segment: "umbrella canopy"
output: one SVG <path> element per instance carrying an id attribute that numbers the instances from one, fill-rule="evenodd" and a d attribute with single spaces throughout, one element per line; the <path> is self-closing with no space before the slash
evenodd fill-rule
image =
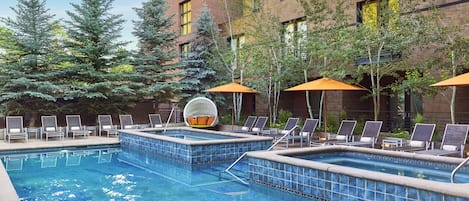
<path id="1" fill-rule="evenodd" d="M 469 86 L 469 73 L 465 73 L 446 80 L 441 81 L 437 83 L 430 85 L 433 86 Z"/>
<path id="2" fill-rule="evenodd" d="M 359 87 L 352 85 L 351 85 L 325 77 L 320 79 L 319 79 L 305 83 L 296 86 L 285 90 L 286 91 L 325 91 L 344 90 L 366 90 L 363 88 Z"/>
<path id="3" fill-rule="evenodd" d="M 230 83 L 216 87 L 205 90 L 202 92 L 209 92 L 228 93 L 257 93 L 256 90 L 250 88 L 237 83 L 231 82 L 233 83 Z M 232 119 L 232 129 L 234 126 L 234 109 L 235 101 L 233 96 Z"/>
<path id="4" fill-rule="evenodd" d="M 232 82 L 232 83 L 227 84 L 216 87 L 209 89 L 203 91 L 206 92 L 212 92 L 229 93 L 257 93 L 256 90 L 254 90 L 250 88 L 237 83 Z"/>
<path id="5" fill-rule="evenodd" d="M 298 85 L 291 88 L 284 90 L 287 91 L 332 91 L 353 90 L 366 90 L 366 89 L 352 85 L 347 84 L 336 80 L 325 77 L 320 79 L 319 79 Z M 323 109 L 324 117 L 324 132 L 326 132 L 327 122 L 327 112 L 325 108 L 326 108 L 326 92 L 324 95 L 324 111 Z"/>

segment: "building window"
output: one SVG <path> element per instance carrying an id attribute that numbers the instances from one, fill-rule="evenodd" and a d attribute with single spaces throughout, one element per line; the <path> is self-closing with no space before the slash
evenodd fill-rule
<path id="1" fill-rule="evenodd" d="M 184 43 L 186 44 L 181 44 L 180 47 L 180 58 L 183 59 L 187 59 L 190 51 L 190 44 L 188 43 Z"/>
<path id="2" fill-rule="evenodd" d="M 237 52 L 238 49 L 242 48 L 245 43 L 245 36 L 243 35 L 236 35 L 238 36 L 233 36 L 231 40 L 229 41 L 230 43 L 231 49 L 233 52 Z"/>
<path id="3" fill-rule="evenodd" d="M 296 55 L 303 56 L 302 54 L 307 35 L 307 23 L 305 19 L 303 18 L 299 18 L 301 19 L 297 19 L 283 23 L 284 29 L 284 35 L 283 39 L 287 49 L 294 53 Z"/>
<path id="4" fill-rule="evenodd" d="M 180 22 L 181 26 L 181 35 L 185 35 L 191 33 L 191 1 L 187 1 L 180 4 L 180 8 L 181 18 Z"/>
<path id="5" fill-rule="evenodd" d="M 363 24 L 368 25 L 371 27 L 375 26 L 375 27 L 379 26 L 388 25 L 393 26 L 394 25 L 399 14 L 399 0 L 368 0 L 357 3 L 357 11 L 358 9 L 357 21 L 359 24 Z"/>
<path id="6" fill-rule="evenodd" d="M 259 11 L 260 5 L 260 0 L 243 0 L 243 15 L 245 16 L 251 14 L 252 12 L 256 12 Z"/>

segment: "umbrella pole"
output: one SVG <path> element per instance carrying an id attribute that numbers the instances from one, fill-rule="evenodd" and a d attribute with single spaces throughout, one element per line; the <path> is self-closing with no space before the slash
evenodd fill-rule
<path id="1" fill-rule="evenodd" d="M 324 126 L 324 132 L 326 136 L 327 134 L 327 93 L 326 91 L 322 91 L 324 92 L 324 99 L 323 108 L 324 106 L 323 111 L 323 112 L 324 116 L 323 114 Z"/>
<path id="2" fill-rule="evenodd" d="M 233 93 L 232 100 L 232 113 L 231 118 L 232 116 L 232 130 L 234 130 L 234 115 L 235 111 L 234 113 L 235 101 L 235 93 Z"/>

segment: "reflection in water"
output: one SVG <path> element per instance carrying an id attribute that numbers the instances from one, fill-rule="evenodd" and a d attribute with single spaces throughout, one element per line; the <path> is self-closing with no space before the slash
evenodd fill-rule
<path id="1" fill-rule="evenodd" d="M 57 162 L 59 157 L 63 157 L 63 153 L 59 152 L 53 152 L 49 153 L 41 154 L 41 168 L 48 168 L 55 167 L 57 166 Z"/>
<path id="2" fill-rule="evenodd" d="M 101 149 L 103 150 L 98 150 L 99 153 L 98 158 L 98 163 L 107 163 L 111 162 L 113 154 L 117 153 L 118 151 L 118 149 Z"/>
<path id="3" fill-rule="evenodd" d="M 4 159 L 5 163 L 5 167 L 7 171 L 23 170 L 23 161 L 28 157 L 25 155 L 9 155 L 11 156 L 6 156 Z"/>

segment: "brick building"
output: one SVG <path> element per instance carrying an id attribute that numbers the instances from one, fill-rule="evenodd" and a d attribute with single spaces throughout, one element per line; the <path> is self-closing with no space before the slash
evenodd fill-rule
<path id="1" fill-rule="evenodd" d="M 261 11 L 268 11 L 276 16 L 286 30 L 297 31 L 308 29 L 305 13 L 298 0 L 227 0 L 225 5 L 225 1 L 215 0 L 172 0 L 167 2 L 169 7 L 168 14 L 174 14 L 174 30 L 180 33 L 178 47 L 182 57 L 187 52 L 190 38 L 193 37 L 192 31 L 196 29 L 194 23 L 198 17 L 204 4 L 209 7 L 216 22 L 227 36 L 227 41 L 231 41 L 231 47 L 237 48 L 249 40 L 243 23 L 247 21 L 253 21 L 252 17 Z M 446 95 L 439 95 L 432 97 L 415 98 L 410 94 L 382 97 L 381 112 L 380 119 L 385 122 L 385 130 L 401 127 L 410 128 L 410 121 L 419 110 L 424 115 L 425 121 L 437 123 L 441 126 L 449 122 L 450 117 L 448 96 L 450 90 L 446 90 Z M 341 111 L 345 111 L 348 118 L 357 118 L 372 119 L 372 100 L 361 98 L 367 93 L 361 92 L 328 92 L 328 100 L 327 109 L 330 114 L 336 114 L 339 119 Z M 469 11 L 469 2 L 462 0 L 445 1 L 441 0 L 435 0 L 435 4 L 443 14 L 445 23 L 458 23 L 462 25 L 467 22 L 465 14 Z M 284 92 L 281 97 L 280 106 L 292 112 L 294 116 L 307 117 L 304 93 Z M 372 9 L 380 2 L 376 1 L 352 0 L 345 3 L 347 19 L 351 25 L 367 20 L 360 14 L 360 10 Z M 458 123 L 469 123 L 469 88 L 458 87 L 456 103 L 456 114 Z M 258 94 L 255 99 L 255 104 L 251 98 L 244 102 L 245 108 L 253 108 L 254 112 L 247 109 L 247 113 L 267 114 L 265 98 Z M 316 115 L 319 111 L 319 102 L 320 92 L 311 94 L 313 111 Z M 233 37 L 228 39 L 227 24 L 229 18 Z M 385 0 L 380 3 L 397 4 L 400 0 Z M 428 4 L 423 6 L 418 12 L 425 12 L 432 6 Z M 383 84 L 393 80 L 383 80 Z M 338 1 L 329 1 L 332 5 Z M 308 80 L 312 80 L 319 77 L 312 77 Z M 365 87 L 368 83 L 362 83 Z"/>

